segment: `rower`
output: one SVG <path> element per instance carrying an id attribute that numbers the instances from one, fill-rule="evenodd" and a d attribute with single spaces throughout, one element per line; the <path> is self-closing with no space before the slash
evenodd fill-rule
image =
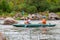
<path id="1" fill-rule="evenodd" d="M 26 18 L 24 24 L 30 24 L 30 19 L 28 18 Z"/>
<path id="2" fill-rule="evenodd" d="M 44 27 L 42 29 L 42 34 L 46 34 L 48 29 Z M 46 24 L 46 16 L 43 16 L 42 19 L 42 24 Z"/>
<path id="3" fill-rule="evenodd" d="M 43 15 L 42 24 L 46 24 L 46 17 L 44 16 Z"/>

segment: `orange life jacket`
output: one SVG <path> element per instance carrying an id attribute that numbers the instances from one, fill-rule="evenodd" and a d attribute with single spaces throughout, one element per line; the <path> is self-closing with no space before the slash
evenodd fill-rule
<path id="1" fill-rule="evenodd" d="M 46 19 L 42 19 L 42 24 L 46 24 Z"/>

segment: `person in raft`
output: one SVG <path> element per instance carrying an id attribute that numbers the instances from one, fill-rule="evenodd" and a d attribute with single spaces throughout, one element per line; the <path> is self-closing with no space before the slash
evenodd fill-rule
<path id="1" fill-rule="evenodd" d="M 29 17 L 27 17 L 24 22 L 24 24 L 30 24 L 30 20 L 31 21 Z"/>
<path id="2" fill-rule="evenodd" d="M 42 34 L 46 34 L 48 29 L 44 27 L 43 29 L 42 27 Z M 43 16 L 42 19 L 42 24 L 46 24 L 46 16 Z"/>
<path id="3" fill-rule="evenodd" d="M 42 24 L 46 24 L 46 16 L 43 16 L 42 19 Z"/>

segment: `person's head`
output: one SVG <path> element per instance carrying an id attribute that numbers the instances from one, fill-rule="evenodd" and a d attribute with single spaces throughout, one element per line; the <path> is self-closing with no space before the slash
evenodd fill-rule
<path id="1" fill-rule="evenodd" d="M 28 16 L 27 19 L 30 19 Z"/>
<path id="2" fill-rule="evenodd" d="M 25 20 L 27 20 L 26 17 Z"/>
<path id="3" fill-rule="evenodd" d="M 41 17 L 44 19 L 46 19 L 46 16 Z"/>

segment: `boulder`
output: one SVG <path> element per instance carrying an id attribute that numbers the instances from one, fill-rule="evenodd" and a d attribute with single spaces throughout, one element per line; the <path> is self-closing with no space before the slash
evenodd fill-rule
<path id="1" fill-rule="evenodd" d="M 17 22 L 17 21 L 10 17 L 9 17 L 5 19 L 3 24 L 6 25 L 10 25 L 18 23 Z"/>
<path id="2" fill-rule="evenodd" d="M 15 14 L 13 18 L 22 17 L 22 14 L 18 12 L 18 13 Z"/>
<path id="3" fill-rule="evenodd" d="M 25 18 L 24 16 L 19 19 L 23 20 L 25 19 Z"/>
<path id="4" fill-rule="evenodd" d="M 29 14 L 28 17 L 32 20 L 38 20 L 42 17 L 40 17 L 41 15 L 37 13 L 35 14 Z"/>
<path id="5" fill-rule="evenodd" d="M 49 13 L 49 19 L 53 19 L 56 20 L 54 19 L 58 20 L 59 18 L 60 17 L 56 14 L 54 13 Z"/>
<path id="6" fill-rule="evenodd" d="M 0 17 L 0 20 L 4 20 L 4 17 Z"/>

